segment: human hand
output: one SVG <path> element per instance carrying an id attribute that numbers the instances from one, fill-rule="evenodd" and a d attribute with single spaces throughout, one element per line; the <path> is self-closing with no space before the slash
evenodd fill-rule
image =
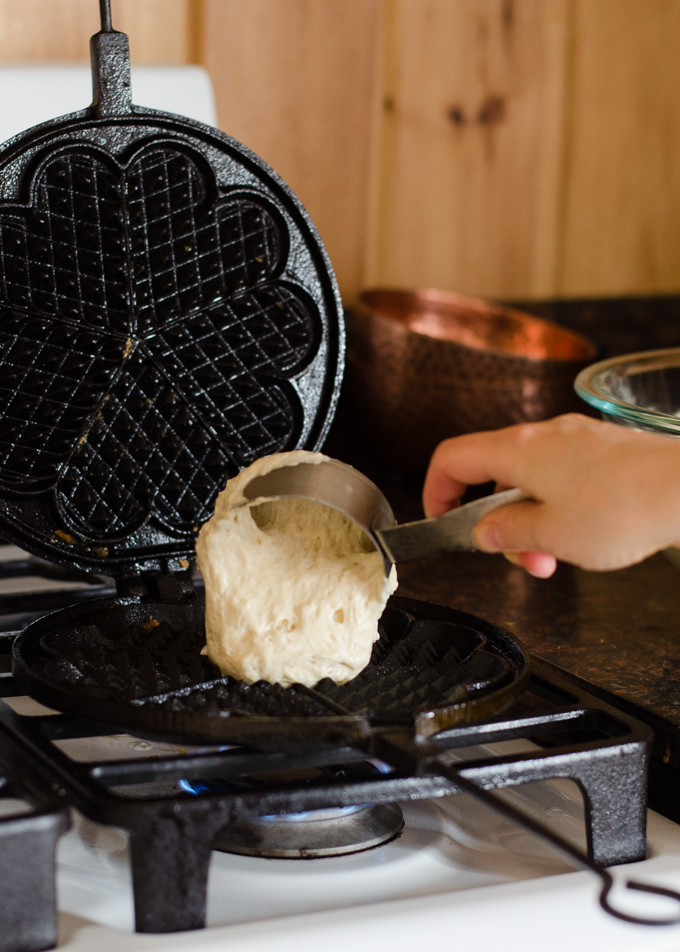
<path id="1" fill-rule="evenodd" d="M 474 531 L 475 544 L 484 552 L 501 552 L 535 576 L 546 578 L 554 573 L 557 558 L 593 571 L 611 570 L 631 565 L 668 546 L 680 545 L 680 441 L 598 421 L 574 413 L 543 422 L 517 425 L 500 430 L 470 434 L 446 440 L 438 446 L 430 462 L 423 492 L 423 504 L 427 516 L 439 515 L 456 505 L 468 485 L 495 480 L 499 488 L 519 487 L 534 499 L 495 510 L 482 519 Z"/>

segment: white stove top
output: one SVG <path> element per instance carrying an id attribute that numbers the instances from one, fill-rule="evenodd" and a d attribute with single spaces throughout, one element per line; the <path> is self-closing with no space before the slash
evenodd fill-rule
<path id="1" fill-rule="evenodd" d="M 598 906 L 599 882 L 590 872 L 574 872 L 550 848 L 464 794 L 436 800 L 402 803 L 406 824 L 402 834 L 386 846 L 353 855 L 312 860 L 262 859 L 214 852 L 209 879 L 207 929 L 159 936 L 134 934 L 130 868 L 125 831 L 92 823 L 74 810 L 72 830 L 61 841 L 58 854 L 59 948 L 74 952 L 208 952 L 212 948 L 234 952 L 297 952 L 318 947 L 321 952 L 438 950 L 473 944 L 477 950 L 576 952 L 652 952 L 680 949 L 680 926 L 655 928 L 627 924 L 609 916 Z M 572 781 L 552 780 L 518 787 L 499 794 L 584 849 L 583 799 Z M 617 882 L 631 878 L 680 890 L 680 826 L 648 810 L 648 858 L 643 862 L 613 868 Z M 155 744 L 125 734 L 58 742 L 65 753 L 78 760 L 111 760 L 181 753 L 185 750 L 169 744 Z M 624 910 L 647 916 L 680 914 L 674 902 L 618 890 L 613 896 Z M 493 751 L 509 754 L 533 749 L 530 742 L 514 741 L 464 751 L 465 758 Z M 20 714 L 43 714 L 48 710 L 26 697 L 5 699 Z M 30 587 L 43 590 L 46 580 L 36 578 Z"/>
<path id="2" fill-rule="evenodd" d="M 60 947 L 73 952 L 131 952 L 135 950 L 206 950 L 218 946 L 233 952 L 304 950 L 318 943 L 323 952 L 352 949 L 428 950 L 472 943 L 482 951 L 500 948 L 506 951 L 549 948 L 554 951 L 680 950 L 680 927 L 643 927 L 620 922 L 605 914 L 597 904 L 599 882 L 588 872 L 573 872 L 550 848 L 465 795 L 402 804 L 406 822 L 404 833 L 386 846 L 353 855 L 312 860 L 261 859 L 214 852 L 209 881 L 207 929 L 161 936 L 134 934 L 132 892 L 125 832 L 95 824 L 74 811 L 72 829 L 59 846 Z M 583 806 L 577 786 L 569 781 L 551 780 L 503 792 L 517 806 L 584 848 Z M 616 868 L 617 881 L 629 877 L 680 889 L 680 826 L 649 811 L 649 857 L 644 862 Z M 163 755 L 184 750 L 168 744 L 152 744 L 126 734 L 60 743 L 63 749 L 78 760 Z M 670 901 L 617 891 L 622 908 L 640 914 L 664 916 L 680 912 Z M 19 713 L 45 711 L 29 699 L 9 700 Z M 510 753 L 528 749 L 527 742 L 505 742 L 490 749 Z"/>
<path id="3" fill-rule="evenodd" d="M 444 802 L 405 804 L 406 828 L 399 840 L 364 854 L 320 860 L 268 860 L 214 853 L 209 884 L 208 927 L 201 931 L 158 936 L 134 934 L 131 889 L 124 833 L 76 818 L 73 831 L 63 839 L 59 852 L 60 947 L 73 952 L 131 952 L 135 950 L 208 950 L 217 946 L 236 952 L 258 952 L 275 946 L 278 952 L 318 946 L 326 952 L 353 949 L 428 950 L 473 943 L 480 951 L 501 948 L 506 952 L 550 948 L 552 952 L 680 949 L 680 926 L 655 928 L 622 923 L 602 912 L 597 904 L 598 885 L 590 873 L 569 873 L 526 835 L 481 815 L 481 809 L 457 796 Z M 650 859 L 618 869 L 621 874 L 680 888 L 680 828 L 650 811 Z M 625 893 L 625 909 L 650 914 L 670 912 L 661 901 Z M 569 801 L 564 790 L 558 790 L 556 811 L 563 812 L 562 832 L 571 825 Z M 485 818 L 490 828 L 488 840 L 480 839 L 479 828 Z"/>

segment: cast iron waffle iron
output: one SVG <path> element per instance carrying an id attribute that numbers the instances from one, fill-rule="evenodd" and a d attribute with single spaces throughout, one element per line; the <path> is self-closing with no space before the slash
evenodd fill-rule
<path id="1" fill-rule="evenodd" d="M 36 622 L 15 642 L 13 671 L 19 686 L 50 707 L 183 743 L 220 742 L 244 743 L 263 748 L 313 742 L 344 744 L 368 742 L 374 730 L 401 728 L 424 738 L 449 727 L 487 718 L 508 706 L 524 688 L 528 677 L 528 661 L 520 645 L 504 631 L 467 613 L 410 599 L 393 597 L 383 615 L 370 665 L 357 677 L 341 687 L 327 678 L 312 689 L 297 685 L 287 688 L 261 681 L 252 685 L 224 676 L 200 651 L 205 643 L 203 597 L 196 594 L 168 604 L 146 597 L 138 599 L 112 599 L 62 610 Z"/>
<path id="2" fill-rule="evenodd" d="M 35 698 L 66 712 L 175 739 L 260 744 L 366 738 L 377 725 L 401 725 L 424 736 L 460 722 L 488 717 L 507 706 L 527 681 L 524 651 L 506 633 L 460 612 L 396 600 L 386 613 L 370 667 L 345 687 L 326 681 L 313 690 L 226 679 L 200 652 L 205 642 L 203 598 L 194 591 L 188 571 L 196 534 L 228 478 L 257 457 L 295 447 L 318 448 L 330 426 L 341 378 L 344 340 L 339 296 L 328 259 L 304 208 L 264 162 L 235 141 L 201 124 L 131 105 L 128 37 L 111 31 L 109 3 L 102 0 L 103 30 L 92 39 L 95 103 L 91 108 L 31 130 L 8 143 L 0 156 L 0 305 L 4 314 L 0 334 L 0 532 L 43 558 L 117 577 L 119 598 L 57 612 L 27 630 L 14 647 L 16 680 Z"/>
<path id="3" fill-rule="evenodd" d="M 344 334 L 339 294 L 328 258 L 304 208 L 277 175 L 245 147 L 214 129 L 182 117 L 132 106 L 127 36 L 111 31 L 107 0 L 102 0 L 104 30 L 91 39 L 95 98 L 92 108 L 43 124 L 7 142 L 0 157 L 0 535 L 54 562 L 120 577 L 177 571 L 193 556 L 195 536 L 227 479 L 258 457 L 288 449 L 320 447 L 332 419 L 344 363 Z"/>
<path id="4" fill-rule="evenodd" d="M 527 676 L 526 658 L 510 636 L 475 619 L 436 608 L 398 602 L 386 613 L 370 667 L 349 685 L 322 684 L 314 690 L 237 682 L 223 676 L 200 652 L 204 644 L 204 600 L 194 591 L 189 572 L 196 534 L 228 478 L 259 456 L 297 447 L 319 448 L 331 423 L 342 373 L 344 340 L 340 301 L 330 264 L 306 211 L 276 175 L 242 145 L 212 129 L 186 119 L 132 106 L 127 36 L 111 31 L 109 4 L 102 0 L 103 30 L 92 39 L 95 103 L 90 109 L 40 126 L 10 141 L 0 155 L 0 532 L 42 558 L 116 577 L 120 598 L 55 613 L 27 630 L 15 645 L 15 676 L 31 695 L 60 710 L 176 739 L 262 743 L 366 736 L 376 723 L 399 723 L 426 735 L 457 722 L 496 714 L 519 693 Z"/>

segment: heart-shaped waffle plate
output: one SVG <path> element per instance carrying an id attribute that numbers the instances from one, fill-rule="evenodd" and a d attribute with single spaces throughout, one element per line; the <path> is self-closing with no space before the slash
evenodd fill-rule
<path id="1" fill-rule="evenodd" d="M 354 679 L 341 686 L 326 678 L 312 689 L 297 684 L 287 688 L 261 681 L 251 685 L 225 676 L 199 651 L 205 642 L 204 599 L 199 595 L 173 604 L 115 599 L 64 609 L 32 624 L 13 645 L 13 674 L 19 686 L 37 700 L 58 710 L 179 742 L 238 743 L 272 746 L 294 743 L 351 743 L 368 740 L 374 730 L 400 728 L 425 738 L 450 727 L 486 719 L 506 709 L 524 689 L 529 675 L 528 659 L 521 645 L 510 634 L 479 618 L 457 610 L 393 595 L 382 617 L 370 664 Z"/>
<path id="2" fill-rule="evenodd" d="M 193 555 L 195 536 L 227 479 L 258 457 L 294 448 L 318 449 L 331 422 L 344 366 L 344 334 L 340 299 L 329 260 L 305 209 L 275 173 L 245 147 L 214 129 L 188 119 L 131 105 L 127 36 L 109 30 L 92 39 L 95 102 L 91 108 L 34 128 L 8 142 L 0 154 L 0 534 L 51 561 L 119 576 L 182 570 Z"/>

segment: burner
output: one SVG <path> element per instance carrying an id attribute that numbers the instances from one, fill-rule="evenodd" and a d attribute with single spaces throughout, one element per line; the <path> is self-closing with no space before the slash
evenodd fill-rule
<path id="1" fill-rule="evenodd" d="M 603 865 L 632 862 L 645 858 L 646 767 L 652 733 L 648 728 L 577 687 L 560 681 L 555 672 L 533 658 L 529 684 L 511 710 L 484 723 L 464 724 L 445 730 L 429 741 L 411 741 L 397 725 L 386 725 L 372 736 L 347 744 L 342 734 L 338 740 L 263 750 L 242 747 L 177 749 L 155 749 L 150 742 L 146 754 L 111 759 L 111 749 L 78 760 L 75 744 L 111 734 L 111 726 L 64 714 L 20 715 L 0 701 L 0 740 L 16 749 L 28 768 L 52 780 L 72 805 L 94 821 L 125 828 L 129 833 L 136 927 L 139 932 L 163 933 L 201 928 L 205 923 L 207 883 L 213 848 L 243 853 L 263 844 L 267 853 L 328 848 L 327 830 L 337 831 L 350 850 L 365 849 L 398 834 L 402 817 L 392 812 L 390 823 L 376 830 L 372 823 L 390 803 L 454 796 L 473 783 L 475 793 L 558 777 L 575 780 L 583 792 L 589 857 Z M 477 754 L 450 769 L 447 754 L 519 739 L 532 742 L 528 752 Z M 6 677 L 5 696 L 23 693 L 12 677 Z M 304 813 L 315 819 L 294 819 Z M 350 837 L 357 825 L 363 832 Z"/>
<path id="2" fill-rule="evenodd" d="M 273 858 L 312 859 L 361 852 L 387 843 L 403 830 L 404 820 L 401 808 L 397 804 L 363 805 L 262 816 L 230 825 L 218 837 L 214 848 L 224 852 Z"/>
<path id="3" fill-rule="evenodd" d="M 222 830 L 212 847 L 226 853 L 282 859 L 314 859 L 362 852 L 387 843 L 400 833 L 404 825 L 402 809 L 395 804 L 374 804 L 365 802 L 351 805 L 280 811 L 242 817 Z M 274 790 L 277 786 L 312 787 L 322 782 L 370 781 L 392 773 L 392 768 L 384 762 L 374 760 L 285 772 L 278 771 L 276 775 L 245 776 L 222 779 L 179 780 L 178 788 L 197 797 L 206 793 L 227 793 Z"/>

